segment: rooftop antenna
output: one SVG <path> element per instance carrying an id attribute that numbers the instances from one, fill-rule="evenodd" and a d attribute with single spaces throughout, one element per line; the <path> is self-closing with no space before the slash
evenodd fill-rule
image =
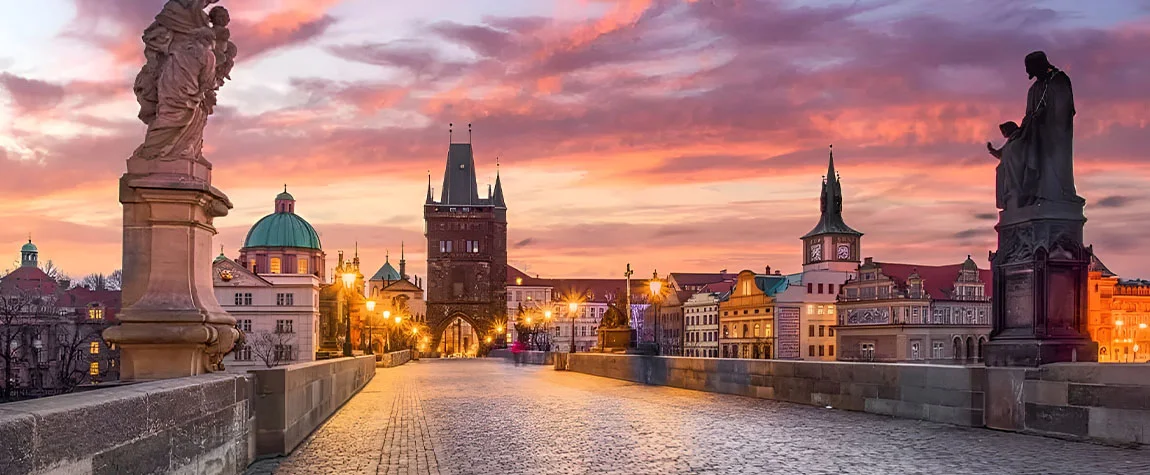
<path id="1" fill-rule="evenodd" d="M 470 123 L 468 123 L 468 132 L 469 142 L 467 143 L 471 144 L 472 142 L 472 124 Z"/>
<path id="2" fill-rule="evenodd" d="M 453 135 L 453 123 L 449 123 L 449 143 L 451 143 Z"/>

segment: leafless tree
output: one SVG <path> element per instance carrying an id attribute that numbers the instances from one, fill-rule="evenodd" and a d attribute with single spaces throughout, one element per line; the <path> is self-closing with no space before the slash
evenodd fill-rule
<path id="1" fill-rule="evenodd" d="M 292 344 L 294 340 L 293 334 L 284 332 L 256 332 L 249 335 L 244 344 L 250 348 L 253 355 L 265 364 L 268 369 L 295 359 L 295 350 Z"/>
<path id="2" fill-rule="evenodd" d="M 79 286 L 84 287 L 94 291 L 107 289 L 109 277 L 101 273 L 93 273 L 85 276 L 76 285 Z"/>
<path id="3" fill-rule="evenodd" d="M 16 364 L 21 361 L 27 351 L 21 343 L 26 339 L 21 337 L 29 330 L 29 317 L 38 299 L 28 292 L 14 291 L 4 295 L 0 295 L 0 357 L 3 361 L 3 383 L 2 400 L 7 401 L 12 399 L 12 391 L 17 384 L 14 373 Z"/>
<path id="4" fill-rule="evenodd" d="M 108 290 L 122 290 L 122 269 L 116 269 L 108 275 L 106 284 Z"/>
<path id="5" fill-rule="evenodd" d="M 71 280 L 62 269 L 55 265 L 53 261 L 50 259 L 40 265 L 42 271 L 55 281 L 60 282 L 60 281 Z"/>
<path id="6" fill-rule="evenodd" d="M 77 386 L 94 377 L 98 378 L 107 375 L 111 365 L 105 364 L 99 365 L 99 374 L 91 375 L 91 363 L 106 360 L 98 353 L 108 351 L 108 346 L 102 337 L 102 331 L 110 326 L 104 318 L 94 322 L 83 315 L 70 315 L 60 319 L 59 323 L 53 326 L 59 358 L 55 376 L 59 388 L 66 392 L 70 392 Z M 97 353 L 92 353 L 92 343 L 96 343 Z"/>

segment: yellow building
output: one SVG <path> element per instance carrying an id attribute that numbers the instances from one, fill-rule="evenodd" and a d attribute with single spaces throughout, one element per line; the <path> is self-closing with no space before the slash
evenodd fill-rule
<path id="1" fill-rule="evenodd" d="M 1089 274 L 1087 310 L 1088 314 L 1088 333 L 1099 345 L 1098 361 L 1111 363 L 1124 362 L 1150 362 L 1150 297 L 1150 280 L 1121 280 L 1094 256 L 1092 258 Z"/>
<path id="2" fill-rule="evenodd" d="M 745 270 L 740 272 L 729 299 L 719 304 L 720 337 L 719 342 L 719 353 L 722 358 L 734 358 L 769 359 L 775 356 L 775 334 L 773 330 L 774 324 L 775 292 L 786 287 L 786 276 L 776 275 L 756 275 L 753 271 Z"/>

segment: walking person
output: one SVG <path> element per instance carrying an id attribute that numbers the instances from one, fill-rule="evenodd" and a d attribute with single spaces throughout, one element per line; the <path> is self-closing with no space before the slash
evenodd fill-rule
<path id="1" fill-rule="evenodd" d="M 512 345 L 511 350 L 513 357 L 514 363 L 516 367 L 520 366 L 522 361 L 523 344 L 519 341 L 515 341 Z"/>

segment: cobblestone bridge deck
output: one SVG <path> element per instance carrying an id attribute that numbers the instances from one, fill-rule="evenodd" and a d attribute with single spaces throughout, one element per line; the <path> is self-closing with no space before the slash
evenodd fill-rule
<path id="1" fill-rule="evenodd" d="M 575 373 L 557 372 L 547 367 L 515 367 L 497 360 L 424 360 L 396 368 L 378 370 L 376 378 L 288 458 L 262 461 L 252 466 L 248 473 L 319 474 L 579 474 L 778 473 L 943 474 L 1150 473 L 1150 453 L 1143 450 L 1123 449 L 980 429 L 971 429 L 733 396 L 642 385 Z"/>

